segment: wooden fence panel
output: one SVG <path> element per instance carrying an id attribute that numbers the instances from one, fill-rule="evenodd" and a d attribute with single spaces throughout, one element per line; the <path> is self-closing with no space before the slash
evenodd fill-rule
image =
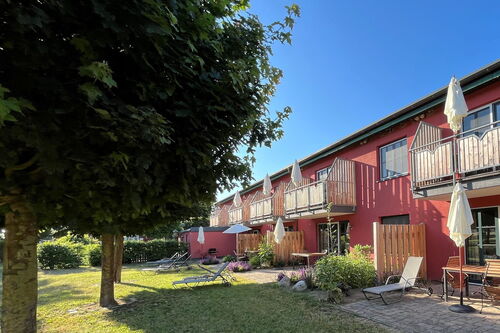
<path id="1" fill-rule="evenodd" d="M 282 241 L 278 244 L 274 241 L 274 236 L 273 232 L 269 231 L 267 233 L 267 242 L 274 244 L 274 248 L 275 258 L 276 261 L 281 261 L 287 264 L 291 262 L 291 253 L 296 252 L 304 252 L 304 236 L 303 231 L 290 232 L 286 232 L 284 237 Z"/>
<path id="2" fill-rule="evenodd" d="M 375 266 L 379 280 L 382 280 L 389 275 L 402 273 L 408 257 L 412 256 L 424 257 L 420 273 L 420 277 L 427 278 L 426 257 L 426 247 L 425 224 L 411 225 L 383 225 L 377 222 L 373 223 L 374 250 Z"/>
<path id="3" fill-rule="evenodd" d="M 259 245 L 261 241 L 262 237 L 260 234 L 238 234 L 237 237 L 237 251 L 238 253 L 242 253 L 246 250 L 251 250 L 253 251 L 258 250 Z"/>

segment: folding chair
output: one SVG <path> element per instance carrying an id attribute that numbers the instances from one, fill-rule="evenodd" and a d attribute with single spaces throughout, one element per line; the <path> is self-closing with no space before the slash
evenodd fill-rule
<path id="1" fill-rule="evenodd" d="M 209 282 L 213 282 L 219 279 L 222 281 L 223 285 L 227 286 L 231 286 L 231 278 L 229 274 L 224 272 L 230 262 L 226 262 L 221 265 L 218 271 L 212 271 L 201 266 L 205 270 L 209 272 L 209 274 L 199 276 L 187 277 L 183 279 L 178 281 L 174 281 L 172 284 L 174 288 L 180 284 L 185 284 L 188 288 L 190 284 L 195 284 L 196 286 L 201 284 L 205 284 Z"/>

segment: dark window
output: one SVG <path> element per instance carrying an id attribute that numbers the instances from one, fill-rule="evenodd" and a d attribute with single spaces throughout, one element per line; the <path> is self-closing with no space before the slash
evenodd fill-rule
<path id="1" fill-rule="evenodd" d="M 294 231 L 294 227 L 292 226 L 285 226 L 284 229 L 286 232 L 292 232 Z"/>
<path id="2" fill-rule="evenodd" d="M 477 128 L 479 129 L 473 132 L 469 132 L 464 135 L 470 135 L 474 134 L 480 137 L 484 132 L 490 128 L 489 126 L 484 126 L 492 122 L 491 115 L 491 111 L 489 106 L 473 113 L 464 118 L 463 123 L 463 132 Z"/>
<path id="3" fill-rule="evenodd" d="M 409 217 L 409 215 L 399 215 L 395 216 L 390 216 L 382 217 L 382 224 L 404 225 L 410 224 Z"/>
<path id="4" fill-rule="evenodd" d="M 318 181 L 326 179 L 331 168 L 332 167 L 328 167 L 317 171 L 316 174 L 316 181 Z"/>
<path id="5" fill-rule="evenodd" d="M 392 178 L 404 175 L 408 173 L 408 165 L 407 138 L 392 143 L 387 145 L 380 148 L 380 176 L 381 180 Z"/>

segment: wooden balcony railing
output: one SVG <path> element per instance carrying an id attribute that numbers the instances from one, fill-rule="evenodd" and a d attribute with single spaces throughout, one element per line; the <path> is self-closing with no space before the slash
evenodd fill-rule
<path id="1" fill-rule="evenodd" d="M 258 223 L 272 221 L 275 217 L 284 215 L 284 192 L 286 187 L 286 183 L 281 183 L 275 190 L 272 194 L 266 196 L 261 191 L 257 192 L 250 204 L 250 220 L 253 225 Z"/>
<path id="2" fill-rule="evenodd" d="M 225 205 L 221 207 L 216 207 L 212 212 L 210 216 L 210 226 L 227 226 L 229 223 L 229 215 L 228 211 L 229 207 L 228 205 Z"/>
<path id="3" fill-rule="evenodd" d="M 500 120 L 482 126 L 447 137 L 441 139 L 441 129 L 423 122 L 418 127 L 415 138 L 409 151 L 411 160 L 411 178 L 413 190 L 452 182 L 454 173 L 458 173 L 461 179 L 474 178 L 491 175 L 498 172 L 497 168 L 500 166 Z M 483 132 L 481 137 L 476 136 L 477 132 Z"/>
<path id="4" fill-rule="evenodd" d="M 247 198 L 243 200 L 241 205 L 237 207 L 233 204 L 229 209 L 229 224 L 234 224 L 246 222 L 250 220 L 250 205 L 252 201 L 254 196 L 252 195 Z"/>
<path id="5" fill-rule="evenodd" d="M 337 206 L 345 206 L 356 207 L 355 182 L 355 162 L 338 158 L 333 163 L 330 172 L 325 180 L 315 181 L 308 179 L 303 179 L 299 184 L 289 183 L 284 193 L 284 206 L 286 214 L 291 214 L 309 211 L 310 212 L 318 210 L 326 210 L 328 205 Z"/>

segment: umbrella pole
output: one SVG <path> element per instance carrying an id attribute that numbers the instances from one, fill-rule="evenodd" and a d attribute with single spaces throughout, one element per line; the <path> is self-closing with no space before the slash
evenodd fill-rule
<path id="1" fill-rule="evenodd" d="M 468 313 L 475 312 L 474 308 L 468 305 L 464 305 L 463 302 L 463 280 L 464 282 L 463 275 L 463 258 L 464 260 L 463 253 L 464 247 L 459 247 L 459 254 L 460 274 L 459 278 L 460 286 L 460 303 L 458 304 L 451 305 L 449 308 L 450 311 L 458 313 Z"/>

